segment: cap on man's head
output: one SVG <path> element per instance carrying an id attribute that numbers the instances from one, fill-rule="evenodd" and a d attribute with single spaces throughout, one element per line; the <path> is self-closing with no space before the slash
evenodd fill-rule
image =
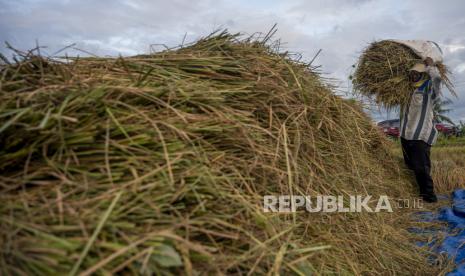
<path id="1" fill-rule="evenodd" d="M 422 73 L 422 72 L 426 72 L 426 67 L 425 65 L 421 63 L 418 63 L 414 65 L 410 70 L 410 71 L 414 71 Z"/>

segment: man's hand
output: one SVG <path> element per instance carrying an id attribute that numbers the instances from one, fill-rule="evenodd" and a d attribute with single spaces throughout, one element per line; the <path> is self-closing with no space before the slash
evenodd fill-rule
<path id="1" fill-rule="evenodd" d="M 434 64 L 434 62 L 432 58 L 430 57 L 426 57 L 424 61 L 425 65 L 428 66 L 433 66 Z"/>

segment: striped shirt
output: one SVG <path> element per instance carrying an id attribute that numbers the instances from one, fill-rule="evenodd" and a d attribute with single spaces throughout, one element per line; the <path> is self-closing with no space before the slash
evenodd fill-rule
<path id="1" fill-rule="evenodd" d="M 420 86 L 415 89 L 410 98 L 409 103 L 401 112 L 400 125 L 400 136 L 407 140 L 420 140 L 425 142 L 430 145 L 433 145 L 436 141 L 438 133 L 435 127 L 434 120 L 434 106 L 440 94 L 440 85 L 441 79 L 437 68 L 433 66 L 428 66 L 426 70 L 430 78 L 424 81 Z"/>

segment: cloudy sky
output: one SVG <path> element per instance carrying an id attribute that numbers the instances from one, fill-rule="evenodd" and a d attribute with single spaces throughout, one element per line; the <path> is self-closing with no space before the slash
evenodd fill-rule
<path id="1" fill-rule="evenodd" d="M 393 38 L 402 39 L 422 39 L 435 41 L 443 48 L 445 61 L 454 74 L 453 80 L 460 96 L 451 107 L 453 111 L 449 115 L 456 121 L 465 119 L 465 0 L 432 1 L 382 0 L 378 1 L 362 0 L 323 0 L 319 1 L 291 0 L 284 1 L 272 0 L 239 0 L 235 1 L 209 0 L 169 0 L 165 1 L 157 0 L 0 0 L 0 52 L 8 54 L 3 42 L 7 41 L 19 49 L 31 49 L 37 42 L 48 47 L 46 51 L 51 54 L 69 44 L 76 43 L 76 47 L 98 55 L 132 55 L 147 52 L 150 44 L 164 44 L 171 47 L 180 44 L 186 34 L 186 41 L 193 41 L 220 28 L 226 28 L 233 32 L 252 34 L 256 32 L 266 32 L 277 22 L 278 28 L 275 38 L 280 38 L 283 43 L 283 49 L 301 53 L 306 60 L 310 60 L 322 48 L 316 62 L 328 76 L 337 79 L 342 91 L 350 91 L 347 79 L 361 50 L 374 40 Z M 394 118 L 395 114 L 374 114 L 375 119 Z M 71 50 L 67 50 L 71 54 L 76 54 Z"/>

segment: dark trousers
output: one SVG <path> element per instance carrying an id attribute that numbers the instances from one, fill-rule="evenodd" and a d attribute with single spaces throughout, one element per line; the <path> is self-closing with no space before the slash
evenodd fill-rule
<path id="1" fill-rule="evenodd" d="M 408 140 L 401 138 L 402 149 L 405 163 L 406 163 L 407 167 L 413 171 L 415 175 L 417 184 L 418 184 L 420 192 L 420 196 L 426 201 L 437 201 L 436 196 L 434 192 L 434 186 L 432 178 L 430 174 L 431 170 L 430 152 L 431 146 L 425 142 L 420 140 Z"/>

